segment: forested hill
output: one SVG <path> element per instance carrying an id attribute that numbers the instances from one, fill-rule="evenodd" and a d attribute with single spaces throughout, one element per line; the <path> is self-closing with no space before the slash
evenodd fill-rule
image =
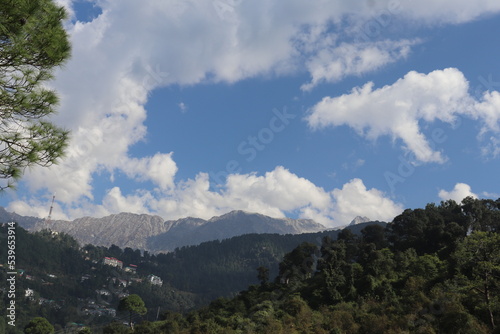
<path id="1" fill-rule="evenodd" d="M 451 201 L 428 205 L 422 209 L 408 209 L 388 224 L 355 225 L 350 229 L 303 235 L 249 235 L 177 249 L 174 253 L 153 255 L 128 248 L 84 246 L 81 250 L 70 236 L 45 232 L 30 234 L 19 228 L 19 241 L 27 247 L 18 251 L 26 252 L 24 275 L 32 271 L 37 279 L 18 278 L 18 304 L 23 305 L 20 320 L 35 315 L 43 315 L 62 330 L 71 322 L 83 324 L 96 333 L 131 333 L 123 323 L 123 315 L 116 311 L 119 299 L 128 294 L 138 294 L 149 310 L 145 316 L 134 315 L 135 333 L 241 333 L 398 334 L 402 333 L 493 334 L 500 333 L 500 201 L 467 198 L 460 204 Z M 133 273 L 104 265 L 96 260 L 105 256 L 118 258 L 126 265 L 137 264 L 137 271 Z M 163 286 L 154 285 L 147 279 L 152 273 L 163 280 Z M 35 300 L 23 296 L 26 288 L 35 290 Z M 200 308 L 208 299 L 224 295 L 228 297 L 214 299 L 208 306 Z M 86 269 L 85 278 L 75 273 Z M 0 321 L 0 330 L 6 327 Z M 5 227 L 1 233 L 5 239 Z"/>
<path id="2" fill-rule="evenodd" d="M 324 238 L 320 247 L 310 243 L 303 243 L 285 256 L 279 267 L 279 273 L 275 280 L 268 280 L 263 274 L 261 284 L 252 286 L 232 299 L 218 299 L 205 308 L 184 317 L 167 313 L 163 315 L 164 320 L 152 323 L 145 322 L 136 327 L 138 331 L 172 330 L 176 333 L 238 333 L 399 334 L 403 333 L 482 334 L 500 333 L 500 201 L 467 199 L 461 205 L 452 201 L 444 202 L 437 206 L 431 203 L 424 209 L 406 210 L 384 229 L 379 226 L 367 226 L 359 237 L 346 230 L 339 234 L 336 240 L 329 237 Z"/>
<path id="3" fill-rule="evenodd" d="M 305 241 L 320 245 L 323 236 L 336 237 L 339 231 L 331 231 L 298 235 L 251 234 L 218 241 L 205 242 L 197 246 L 181 247 L 170 253 L 157 255 L 128 248 L 122 249 L 114 245 L 108 247 L 88 245 L 82 246 L 72 237 L 66 234 L 47 231 L 29 232 L 16 225 L 16 268 L 20 273 L 17 279 L 17 304 L 22 311 L 18 315 L 19 328 L 35 315 L 42 315 L 61 328 L 73 323 L 100 326 L 114 320 L 113 313 L 120 297 L 130 293 L 137 293 L 145 300 L 150 310 L 145 319 L 155 320 L 158 309 L 184 312 L 198 308 L 221 296 L 232 297 L 250 285 L 258 283 L 256 268 L 265 266 L 273 277 L 278 274 L 279 263 L 285 254 Z M 0 247 L 0 279 L 5 282 L 7 269 L 6 247 Z M 102 264 L 104 257 L 116 258 L 124 264 L 121 270 Z M 8 227 L 5 223 L 0 230 L 0 245 L 6 244 Z M 0 289 L 0 309 L 8 302 L 5 289 Z M 159 286 L 147 282 L 150 274 L 160 278 L 163 284 Z M 354 233 L 358 233 L 368 224 L 361 224 L 349 227 Z M 0 334 L 7 328 L 0 319 Z M 132 264 L 137 266 L 133 273 L 126 270 Z M 25 296 L 30 289 L 34 292 L 32 296 Z M 386 223 L 373 222 L 382 225 Z"/>
<path id="4" fill-rule="evenodd" d="M 261 283 L 250 287 L 232 299 L 218 298 L 207 307 L 184 316 L 172 313 L 164 313 L 161 321 L 143 322 L 135 327 L 137 333 L 249 333 L 388 334 L 414 333 L 467 334 L 500 334 L 500 201 L 467 199 L 460 204 L 450 201 L 438 205 L 430 204 L 424 209 L 406 210 L 384 229 L 379 226 L 367 226 L 359 236 L 345 229 L 336 238 L 324 237 L 320 246 L 313 243 L 303 243 L 285 256 L 280 264 L 277 278 L 269 280 L 262 268 L 260 273 Z M 106 327 L 112 333 L 127 333 L 127 329 L 117 324 L 111 324 Z"/>

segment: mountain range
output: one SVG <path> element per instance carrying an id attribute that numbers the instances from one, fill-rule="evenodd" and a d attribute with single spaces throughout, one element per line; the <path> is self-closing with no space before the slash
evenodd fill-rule
<path id="1" fill-rule="evenodd" d="M 66 233 L 74 237 L 81 245 L 90 244 L 109 247 L 113 244 L 122 248 L 127 247 L 155 252 L 167 252 L 179 247 L 199 244 L 206 241 L 227 239 L 236 236 L 253 233 L 284 234 L 297 234 L 319 232 L 328 229 L 324 226 L 309 219 L 273 218 L 260 214 L 236 210 L 223 215 L 214 217 L 208 220 L 190 217 L 181 219 L 164 221 L 160 216 L 144 214 L 123 213 L 115 214 L 100 218 L 86 217 L 76 219 L 72 221 L 54 220 L 47 223 L 44 219 L 22 216 L 8 212 L 0 207 L 0 222 L 15 221 L 28 230 L 33 231 L 49 228 L 53 231 Z"/>

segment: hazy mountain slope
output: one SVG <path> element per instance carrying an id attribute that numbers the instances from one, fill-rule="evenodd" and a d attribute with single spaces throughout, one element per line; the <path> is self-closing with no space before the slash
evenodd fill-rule
<path id="1" fill-rule="evenodd" d="M 144 214 L 120 213 L 101 218 L 84 217 L 71 221 L 65 221 L 59 220 L 51 222 L 50 229 L 54 231 L 64 232 L 76 238 L 82 245 L 89 244 L 104 246 L 109 246 L 114 244 L 122 248 L 129 247 L 135 249 L 146 249 L 146 241 L 148 237 L 162 233 L 167 231 L 170 226 L 159 216 L 148 215 Z M 41 223 L 36 225 L 35 230 L 44 229 L 44 225 Z"/>
<path id="2" fill-rule="evenodd" d="M 170 224 L 170 228 L 166 231 L 162 233 L 148 237 L 146 243 L 146 248 L 152 251 L 171 251 L 178 247 L 188 245 L 192 245 L 193 235 L 199 227 L 207 223 L 207 221 L 199 218 L 188 217 L 174 221 L 167 221 L 166 224 Z"/>
<path id="3" fill-rule="evenodd" d="M 6 211 L 3 207 L 0 207 L 0 223 L 5 223 L 13 221 L 16 222 L 24 228 L 29 230 L 30 229 L 34 228 L 36 224 L 42 222 L 43 220 L 44 219 L 34 217 L 24 216 L 19 215 L 15 213 L 11 213 Z"/>
<path id="4" fill-rule="evenodd" d="M 29 230 L 39 230 L 49 227 L 52 231 L 64 232 L 74 237 L 81 245 L 90 244 L 109 247 L 113 244 L 123 248 L 129 247 L 133 249 L 147 250 L 151 252 L 171 251 L 178 247 L 189 245 L 195 245 L 206 241 L 227 239 L 236 236 L 253 233 L 297 234 L 324 231 L 326 227 L 311 220 L 304 219 L 274 218 L 259 214 L 240 211 L 235 211 L 207 220 L 189 217 L 176 220 L 165 221 L 158 216 L 143 214 L 121 213 L 99 218 L 85 217 L 76 219 L 72 221 L 53 220 L 48 227 L 42 219 L 23 217 L 9 213 L 4 210 L 0 212 L 0 219 L 7 221 L 14 220 Z"/>
<path id="5" fill-rule="evenodd" d="M 192 228 L 188 233 L 180 233 L 172 228 L 167 232 L 149 238 L 148 245 L 155 250 L 172 250 L 178 247 L 188 245 L 196 245 L 206 241 L 227 239 L 236 236 L 253 233 L 262 234 L 262 233 L 277 234 L 297 234 L 322 231 L 327 229 L 323 225 L 318 224 L 311 220 L 296 220 L 288 218 L 272 218 L 264 215 L 253 213 L 249 213 L 242 211 L 233 211 L 224 215 L 212 218 L 204 223 Z M 195 224 L 197 222 L 192 218 L 183 223 Z"/>

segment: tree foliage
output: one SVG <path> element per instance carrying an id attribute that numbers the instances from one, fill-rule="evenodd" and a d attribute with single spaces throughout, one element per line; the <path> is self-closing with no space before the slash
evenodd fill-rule
<path id="1" fill-rule="evenodd" d="M 92 278 L 73 288 L 72 293 L 92 292 L 105 286 L 113 291 L 109 278 L 113 269 L 83 259 L 89 257 L 97 259 L 113 254 L 119 258 L 138 265 L 138 273 L 144 277 L 151 272 L 165 279 L 162 288 L 144 282 L 127 286 L 127 292 L 141 296 L 151 310 L 145 319 L 157 319 L 159 305 L 162 312 L 159 321 L 138 323 L 140 316 L 133 316 L 135 333 L 344 333 L 349 334 L 370 333 L 442 333 L 491 334 L 500 332 L 500 235 L 497 228 L 498 201 L 467 198 L 460 204 L 451 201 L 427 205 L 424 209 L 407 210 L 384 227 L 367 225 L 359 226 L 355 233 L 348 230 L 337 233 L 306 235 L 282 257 L 279 266 L 269 265 L 284 250 L 283 245 L 292 245 L 291 236 L 251 235 L 179 249 L 172 253 L 151 255 L 113 246 L 107 248 L 88 245 L 82 249 L 83 257 L 72 239 L 64 234 L 57 236 L 42 231 L 32 235 L 18 228 L 16 236 L 19 240 L 20 260 L 30 264 L 38 261 L 42 266 L 56 270 L 53 263 L 58 261 L 66 251 L 76 264 L 68 269 L 75 273 L 92 272 Z M 213 295 L 223 296 L 226 283 L 249 276 L 253 284 L 239 293 L 217 299 L 201 309 L 186 301 L 200 297 L 192 290 L 206 288 Z M 111 324 L 102 330 L 107 333 L 129 333 L 131 329 L 120 324 Z M 59 326 L 66 323 L 57 316 L 40 307 L 37 311 Z M 186 287 L 193 287 L 191 292 L 181 290 L 174 283 L 181 278 Z M 37 285 L 34 290 L 44 293 L 51 286 Z M 163 307 L 173 300 L 184 307 Z M 46 241 L 58 246 L 57 250 L 47 248 Z M 252 268 L 246 274 L 241 270 L 243 264 Z M 25 280 L 19 280 L 20 288 L 25 287 Z M 53 289 L 48 295 L 60 296 Z M 20 315 L 20 323 L 25 324 L 24 315 Z M 115 299 L 110 303 L 117 306 L 119 300 Z M 41 254 L 37 260 L 33 252 Z M 71 307 L 68 299 L 65 305 Z"/>
<path id="2" fill-rule="evenodd" d="M 42 317 L 34 317 L 28 324 L 25 328 L 24 331 L 25 334 L 50 334 L 54 333 L 54 328 L 48 321 L 48 320 Z"/>
<path id="3" fill-rule="evenodd" d="M 497 201 L 468 199 L 460 205 L 450 200 L 439 205 L 429 204 L 424 209 L 406 210 L 384 229 L 377 226 L 365 227 L 358 236 L 346 230 L 338 234 L 337 240 L 325 236 L 320 245 L 304 242 L 284 256 L 279 268 L 279 274 L 274 282 L 251 286 L 232 299 L 217 299 L 207 307 L 182 317 L 169 316 L 169 328 L 176 324 L 174 333 L 334 333 L 358 334 L 443 333 L 491 334 L 499 332 L 500 312 L 500 236 L 497 232 Z M 163 320 L 147 324 L 152 333 L 166 324 Z"/>
<path id="4" fill-rule="evenodd" d="M 477 231 L 472 234 L 460 244 L 455 255 L 457 259 L 459 272 L 464 275 L 464 285 L 468 290 L 474 294 L 469 297 L 479 300 L 475 302 L 477 309 L 483 310 L 485 317 L 492 328 L 495 328 L 495 320 L 494 311 L 500 309 L 500 235 L 496 233 Z"/>
<path id="5" fill-rule="evenodd" d="M 129 326 L 133 328 L 132 320 L 132 316 L 135 314 L 143 315 L 147 313 L 147 309 L 144 302 L 138 294 L 132 294 L 128 296 L 121 299 L 118 306 L 118 311 L 125 311 L 129 313 Z"/>
<path id="6" fill-rule="evenodd" d="M 66 16 L 64 9 L 58 6 L 51 0 L 2 0 L 0 8 L 0 178 L 7 180 L 7 184 L 0 187 L 12 186 L 15 179 L 19 178 L 26 167 L 36 165 L 49 166 L 62 156 L 68 137 L 68 132 L 47 121 L 47 117 L 54 113 L 58 99 L 55 92 L 45 87 L 44 83 L 53 78 L 53 69 L 63 63 L 70 56 L 70 44 L 62 23 Z"/>

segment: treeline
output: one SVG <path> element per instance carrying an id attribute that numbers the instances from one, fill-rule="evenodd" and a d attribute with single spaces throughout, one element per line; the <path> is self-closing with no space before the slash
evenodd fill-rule
<path id="1" fill-rule="evenodd" d="M 385 228 L 374 225 L 365 227 L 359 236 L 345 229 L 335 239 L 324 237 L 320 246 L 309 242 L 303 243 L 286 255 L 280 264 L 278 274 L 273 281 L 269 281 L 264 267 L 259 268 L 260 284 L 251 286 L 232 299 L 219 298 L 203 309 L 184 315 L 169 312 L 163 313 L 163 321 L 141 323 L 135 327 L 135 333 L 229 333 L 339 333 L 393 334 L 410 333 L 479 334 L 500 333 L 500 201 L 467 198 L 460 205 L 450 200 L 439 205 L 429 204 L 424 209 L 406 210 Z M 104 333 L 127 333 L 128 329 L 117 324 L 109 324 Z"/>
<path id="2" fill-rule="evenodd" d="M 302 242 L 308 242 L 320 244 L 323 237 L 327 235 L 335 237 L 339 231 L 326 231 L 328 232 L 296 235 L 258 234 L 251 234 L 235 237 L 221 241 L 215 241 L 205 242 L 196 246 L 188 246 L 177 248 L 173 253 L 161 254 L 151 256 L 152 260 L 141 266 L 141 270 L 154 273 L 167 281 L 180 290 L 196 293 L 207 303 L 217 297 L 235 295 L 250 285 L 258 282 L 255 268 L 263 266 L 269 268 L 271 275 L 277 276 L 279 268 L 279 264 L 285 254 L 289 252 Z"/>
<path id="3" fill-rule="evenodd" d="M 150 308 L 147 319 L 155 319 L 158 307 L 162 310 L 178 311 L 182 313 L 207 305 L 211 301 L 219 297 L 233 297 L 250 285 L 258 283 L 256 268 L 261 267 L 268 268 L 270 277 L 278 275 L 280 262 L 285 254 L 289 252 L 303 242 L 315 243 L 319 246 L 326 235 L 334 239 L 340 231 L 331 230 L 319 233 L 312 233 L 297 235 L 259 234 L 249 234 L 228 239 L 205 242 L 199 245 L 181 247 L 170 253 L 153 254 L 129 248 L 121 249 L 113 244 L 110 248 L 87 245 L 83 248 L 92 259 L 98 259 L 107 256 L 116 257 L 124 262 L 138 265 L 137 273 L 143 277 L 153 274 L 162 278 L 165 284 L 162 288 L 145 284 L 131 286 L 126 290 L 132 293 L 139 294 Z M 348 227 L 352 233 L 358 234 L 365 224 Z M 377 222 L 375 223 L 385 226 L 385 223 Z"/>
<path id="4" fill-rule="evenodd" d="M 127 333 L 130 329 L 118 323 L 111 323 L 112 317 L 87 317 L 78 307 L 93 299 L 115 309 L 120 299 L 115 296 L 96 298 L 96 289 L 139 295 L 145 303 L 149 313 L 136 319 L 135 333 L 443 333 L 499 333 L 500 315 L 500 201 L 467 198 L 460 204 L 451 201 L 428 205 L 422 209 L 406 210 L 389 224 L 365 224 L 338 231 L 300 235 L 249 235 L 182 248 L 168 254 L 152 254 L 128 248 L 81 246 L 71 236 L 46 232 L 29 233 L 18 226 L 16 230 L 16 267 L 35 278 L 19 277 L 16 283 L 17 322 L 19 326 L 13 331 L 0 319 L 0 332 L 21 333 L 24 325 L 35 316 L 46 317 L 58 331 L 64 332 L 70 323 L 83 324 L 95 333 Z M 161 276 L 165 284 L 157 286 L 144 282 L 122 287 L 115 278 L 145 277 L 150 274 Z M 105 256 L 115 257 L 127 264 L 137 264 L 137 274 L 126 273 L 98 262 Z M 44 297 L 47 303 L 33 302 L 24 296 L 27 288 L 35 290 L 35 298 Z M 4 289 L 0 294 L 0 308 L 5 309 L 8 301 Z M 7 227 L 0 228 L 0 244 L 6 244 Z M 6 264 L 6 247 L 1 247 L 0 254 L 1 263 Z M 0 272 L 0 280 L 5 281 L 6 270 L 6 266 Z M 82 275 L 90 278 L 82 281 Z M 156 321 L 158 313 L 162 321 Z"/>
<path id="5" fill-rule="evenodd" d="M 6 327 L 5 318 L 0 320 L 0 332 L 21 333 L 24 325 L 35 316 L 44 316 L 59 330 L 74 322 L 99 328 L 113 319 L 108 316 L 89 316 L 81 309 L 94 301 L 96 306 L 117 307 L 119 293 L 139 294 L 150 308 L 144 319 L 157 320 L 158 309 L 162 312 L 167 310 L 184 313 L 204 306 L 217 297 L 231 297 L 249 286 L 258 283 L 255 267 L 268 267 L 272 276 L 277 276 L 279 269 L 279 263 L 285 254 L 304 241 L 320 244 L 323 237 L 329 235 L 334 239 L 339 231 L 299 235 L 247 235 L 220 241 L 207 242 L 197 246 L 182 247 L 169 254 L 152 254 L 129 248 L 121 249 L 117 246 L 99 247 L 88 245 L 81 247 L 73 237 L 63 233 L 53 233 L 47 230 L 31 233 L 16 225 L 16 268 L 19 272 L 16 282 L 17 328 Z M 131 264 L 137 265 L 137 274 L 128 273 L 102 264 L 103 257 L 114 257 L 122 261 L 126 267 Z M 0 248 L 0 280 L 5 282 L 7 275 L 7 246 Z M 163 286 L 149 284 L 145 279 L 150 273 L 162 278 Z M 5 309 L 9 302 L 6 291 L 0 287 L 0 308 Z M 7 225 L 0 225 L 0 245 L 7 245 Z M 119 279 L 128 281 L 132 278 L 143 278 L 143 283 L 136 282 L 125 287 L 119 283 Z M 101 296 L 97 291 L 107 290 L 114 293 L 110 296 Z M 354 233 L 358 233 L 361 226 L 352 226 Z M 26 296 L 28 289 L 34 290 L 32 296 Z"/>

